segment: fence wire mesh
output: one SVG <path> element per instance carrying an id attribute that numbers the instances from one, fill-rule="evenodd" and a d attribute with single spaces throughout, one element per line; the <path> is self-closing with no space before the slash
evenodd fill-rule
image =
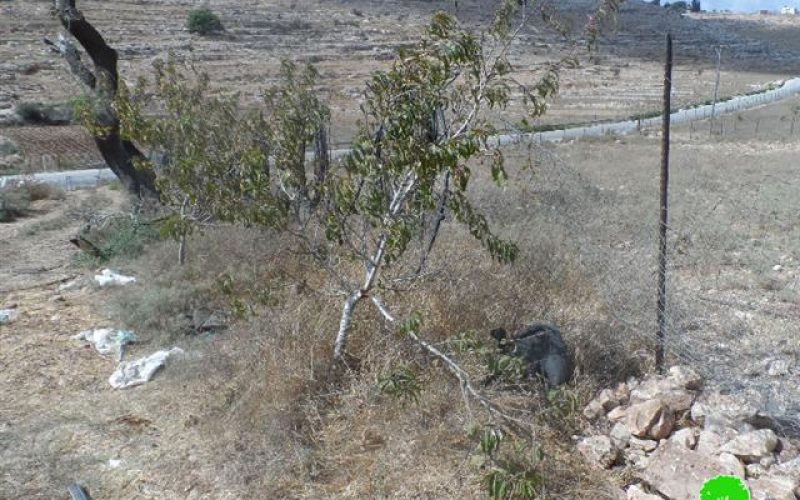
<path id="1" fill-rule="evenodd" d="M 792 163 L 760 165 L 770 157 L 704 166 L 694 152 L 705 145 L 696 140 L 674 158 L 671 172 L 666 315 L 666 347 L 668 364 L 688 364 L 704 376 L 710 389 L 739 396 L 757 406 L 788 434 L 800 435 L 800 377 L 797 355 L 800 350 L 800 266 L 795 249 L 800 238 L 800 207 L 797 203 L 800 179 L 791 173 Z M 592 160 L 574 162 L 575 154 L 568 158 L 564 151 L 573 145 L 539 151 L 535 185 L 548 187 L 537 196 L 549 223 L 563 227 L 563 234 L 575 244 L 582 264 L 603 295 L 607 309 L 620 336 L 654 347 L 657 341 L 658 185 L 658 140 L 644 148 L 652 154 L 640 166 L 649 170 L 649 181 L 621 176 L 622 185 L 610 190 L 607 183 L 597 183 L 606 173 L 585 168 Z M 594 148 L 599 156 L 615 144 L 613 138 L 576 146 L 589 157 Z M 597 159 L 597 169 L 608 167 L 609 160 Z M 721 140 L 707 129 L 708 140 Z M 679 142 L 690 137 L 687 129 Z"/>

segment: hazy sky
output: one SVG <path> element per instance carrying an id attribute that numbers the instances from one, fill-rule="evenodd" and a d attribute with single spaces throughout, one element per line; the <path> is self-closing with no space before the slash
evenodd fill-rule
<path id="1" fill-rule="evenodd" d="M 786 5 L 794 7 L 800 8 L 800 0 L 701 0 L 701 7 L 705 10 L 722 10 L 726 9 L 735 11 L 746 12 L 753 12 L 764 9 L 775 11 Z"/>

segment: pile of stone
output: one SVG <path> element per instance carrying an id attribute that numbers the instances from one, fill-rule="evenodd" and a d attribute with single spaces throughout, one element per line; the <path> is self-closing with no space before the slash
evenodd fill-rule
<path id="1" fill-rule="evenodd" d="M 629 468 L 635 480 L 626 490 L 628 500 L 697 500 L 705 481 L 720 475 L 738 476 L 750 490 L 752 499 L 793 500 L 800 499 L 800 451 L 797 443 L 786 437 L 779 437 L 772 428 L 764 427 L 771 421 L 758 413 L 759 409 L 739 396 L 702 390 L 703 380 L 693 369 L 683 366 L 675 366 L 664 376 L 652 376 L 640 381 L 632 379 L 612 389 L 604 389 L 584 410 L 584 416 L 592 421 L 591 435 L 580 440 L 577 448 L 590 461 L 606 469 L 621 467 Z"/>

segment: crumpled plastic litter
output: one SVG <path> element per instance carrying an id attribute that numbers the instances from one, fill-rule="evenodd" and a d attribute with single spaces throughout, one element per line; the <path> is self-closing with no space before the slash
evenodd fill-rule
<path id="1" fill-rule="evenodd" d="M 108 380 L 111 386 L 118 389 L 127 388 L 143 384 L 149 381 L 158 370 L 166 363 L 167 359 L 173 355 L 185 353 L 183 349 L 174 346 L 172 349 L 158 351 L 146 357 L 130 362 L 120 364 Z"/>
<path id="2" fill-rule="evenodd" d="M 103 269 L 100 274 L 94 276 L 95 281 L 101 286 L 105 286 L 110 284 L 121 285 L 125 285 L 136 281 L 136 278 L 131 276 L 125 276 L 114 272 L 108 269 Z"/>
<path id="3" fill-rule="evenodd" d="M 69 281 L 62 284 L 58 286 L 57 290 L 58 292 L 67 291 L 72 289 L 78 286 L 78 281 L 79 280 L 76 279 Z"/>
<path id="4" fill-rule="evenodd" d="M 84 340 L 94 345 L 95 349 L 102 354 L 116 354 L 120 362 L 124 356 L 124 346 L 135 342 L 136 338 L 133 332 L 124 330 L 116 330 L 108 328 L 102 328 L 91 330 L 83 331 L 72 337 L 76 340 Z"/>
<path id="5" fill-rule="evenodd" d="M 15 319 L 17 312 L 13 309 L 0 309 L 0 324 L 4 324 L 9 323 Z"/>

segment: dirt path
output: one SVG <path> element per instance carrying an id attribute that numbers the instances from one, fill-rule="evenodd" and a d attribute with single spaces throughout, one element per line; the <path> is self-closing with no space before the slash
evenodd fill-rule
<path id="1" fill-rule="evenodd" d="M 184 479 L 190 483 L 180 491 L 172 491 L 151 473 L 169 457 L 176 459 L 185 457 L 184 440 L 175 438 L 175 433 L 185 432 L 183 411 L 177 411 L 174 393 L 159 388 L 155 381 L 141 388 L 124 391 L 113 391 L 107 381 L 115 366 L 115 360 L 101 355 L 70 337 L 87 328 L 108 326 L 101 307 L 107 291 L 91 284 L 92 272 L 75 266 L 71 261 L 77 251 L 67 240 L 80 226 L 79 218 L 68 215 L 82 204 L 96 204 L 104 199 L 114 207 L 120 204 L 120 195 L 106 189 L 100 192 L 84 191 L 70 193 L 66 201 L 37 202 L 35 215 L 10 224 L 0 224 L 0 307 L 15 306 L 16 319 L 0 328 L 0 498 L 67 498 L 66 486 L 73 481 L 87 486 L 94 498 L 190 498 L 202 496 L 193 489 L 191 476 Z"/>

